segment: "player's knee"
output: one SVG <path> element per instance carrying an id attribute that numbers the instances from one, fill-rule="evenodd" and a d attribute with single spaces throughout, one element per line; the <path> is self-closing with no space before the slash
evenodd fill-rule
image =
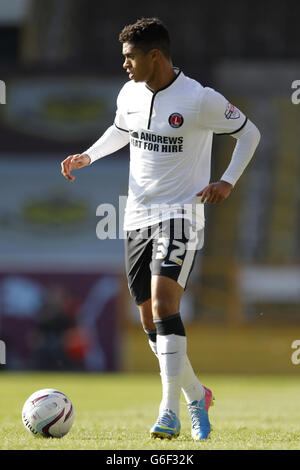
<path id="1" fill-rule="evenodd" d="M 151 299 L 150 299 L 138 305 L 139 310 L 140 314 L 140 317 L 143 328 L 147 330 L 154 330 L 155 326 L 153 322 L 152 308 L 151 303 Z"/>
<path id="2" fill-rule="evenodd" d="M 169 298 L 162 296 L 155 298 L 152 301 L 152 309 L 154 318 L 163 318 L 175 314 L 173 313 L 177 313 L 176 308 L 170 300 Z"/>
<path id="3" fill-rule="evenodd" d="M 152 317 L 150 318 L 141 316 L 141 323 L 144 330 L 155 330 L 155 323 L 154 325 Z"/>

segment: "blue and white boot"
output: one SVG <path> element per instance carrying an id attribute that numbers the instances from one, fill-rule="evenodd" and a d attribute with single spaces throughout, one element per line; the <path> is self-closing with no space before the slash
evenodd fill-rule
<path id="1" fill-rule="evenodd" d="M 191 432 L 193 440 L 202 440 L 207 439 L 211 431 L 211 427 L 208 414 L 209 407 L 214 405 L 214 398 L 211 391 L 208 388 L 204 387 L 205 393 L 204 397 L 199 401 L 196 400 L 187 405 L 190 413 L 191 419 Z"/>
<path id="2" fill-rule="evenodd" d="M 158 418 L 156 422 L 150 431 L 150 436 L 153 438 L 161 438 L 161 439 L 165 438 L 170 439 L 178 437 L 181 427 L 180 422 L 176 415 L 173 411 L 169 409 L 165 409 L 161 415 Z"/>

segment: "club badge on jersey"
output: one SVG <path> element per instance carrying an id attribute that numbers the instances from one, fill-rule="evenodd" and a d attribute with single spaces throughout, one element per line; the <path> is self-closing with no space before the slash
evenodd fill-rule
<path id="1" fill-rule="evenodd" d="M 182 126 L 184 120 L 182 115 L 178 113 L 172 113 L 169 117 L 169 122 L 170 126 L 174 128 L 178 128 Z"/>

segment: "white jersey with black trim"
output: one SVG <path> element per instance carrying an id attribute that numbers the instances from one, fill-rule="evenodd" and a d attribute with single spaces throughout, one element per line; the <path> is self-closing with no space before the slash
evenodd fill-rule
<path id="1" fill-rule="evenodd" d="M 165 87 L 153 93 L 144 83 L 127 82 L 120 91 L 117 101 L 117 110 L 114 124 L 85 152 L 91 157 L 91 164 L 96 160 L 116 151 L 130 142 L 130 164 L 128 197 L 125 211 L 124 230 L 132 230 L 152 225 L 172 217 L 188 217 L 200 230 L 204 225 L 204 207 L 196 194 L 209 184 L 213 134 L 229 134 L 238 139 L 231 162 L 222 178 L 234 185 L 250 160 L 259 140 L 259 133 L 255 125 L 249 121 L 241 111 L 227 101 L 225 97 L 211 88 L 203 87 L 199 82 L 187 77 L 179 69 L 174 69 L 176 73 L 175 78 Z"/>
<path id="2" fill-rule="evenodd" d="M 131 230 L 151 225 L 167 219 L 171 216 L 192 218 L 200 229 L 204 224 L 204 216 L 203 205 L 195 194 L 209 184 L 213 133 L 222 134 L 232 134 L 242 129 L 247 120 L 243 113 L 231 104 L 219 93 L 210 88 L 203 87 L 199 82 L 187 77 L 180 70 L 176 70 L 176 76 L 168 86 L 153 93 L 144 83 L 127 82 L 119 92 L 115 125 L 118 129 L 128 134 L 130 145 L 130 159 L 129 188 L 124 223 L 124 230 Z"/>

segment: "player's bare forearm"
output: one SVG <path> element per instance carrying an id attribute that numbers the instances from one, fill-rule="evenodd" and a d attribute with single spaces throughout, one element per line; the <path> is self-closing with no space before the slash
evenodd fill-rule
<path id="1" fill-rule="evenodd" d="M 232 189 L 233 185 L 225 181 L 221 180 L 215 183 L 211 183 L 200 191 L 197 196 L 201 197 L 201 203 L 209 203 L 216 204 L 220 203 L 229 197 Z"/>
<path id="2" fill-rule="evenodd" d="M 91 161 L 89 155 L 85 154 L 74 154 L 76 155 L 71 155 L 67 157 L 64 161 L 61 162 L 61 172 L 65 178 L 71 181 L 74 181 L 75 179 L 74 175 L 70 174 L 72 170 L 79 169 L 89 165 Z"/>

